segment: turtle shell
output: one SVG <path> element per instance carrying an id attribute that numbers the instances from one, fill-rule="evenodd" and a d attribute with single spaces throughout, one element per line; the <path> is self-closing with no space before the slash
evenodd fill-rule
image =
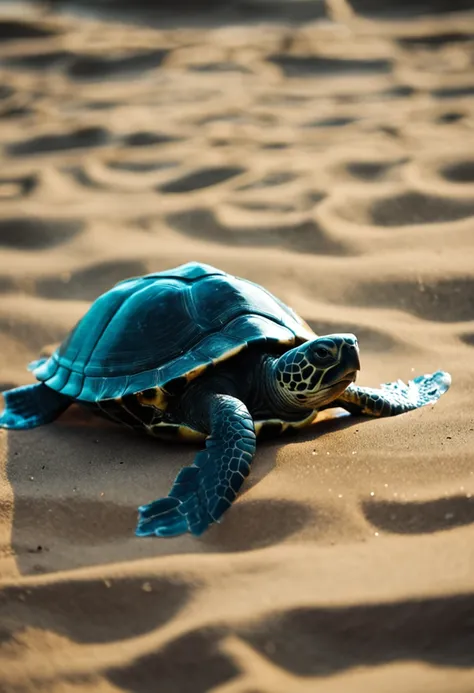
<path id="1" fill-rule="evenodd" d="M 184 378 L 186 382 L 199 375 L 210 365 L 228 359 L 251 344 L 282 344 L 290 348 L 315 337 L 310 328 L 288 307 L 259 285 L 231 275 L 207 265 L 191 262 L 168 271 L 125 280 L 98 298 L 63 343 L 49 359 L 37 362 L 31 368 L 36 378 L 55 390 L 80 401 L 93 402 L 126 396 L 156 388 L 165 392 L 172 391 L 171 383 Z"/>

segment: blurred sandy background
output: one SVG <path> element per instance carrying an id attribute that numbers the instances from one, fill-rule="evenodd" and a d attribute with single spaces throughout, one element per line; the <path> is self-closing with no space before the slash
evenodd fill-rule
<path id="1" fill-rule="evenodd" d="M 55 424 L 27 432 L 0 432 L 0 693 L 308 693 L 472 693 L 474 689 L 474 351 L 474 14 L 467 11 L 472 2 L 276 1 L 104 3 L 79 8 L 75 3 L 0 4 L 0 389 L 31 382 L 25 366 L 45 345 L 60 341 L 96 296 L 123 278 L 199 259 L 263 284 L 296 309 L 319 332 L 356 331 L 362 347 L 361 384 L 372 385 L 442 368 L 452 372 L 453 386 L 437 405 L 389 420 L 327 420 L 298 437 L 261 444 L 244 492 L 222 522 L 199 539 L 141 540 L 134 538 L 136 506 L 166 494 L 179 468 L 191 463 L 195 449 L 143 439 L 72 409 Z"/>

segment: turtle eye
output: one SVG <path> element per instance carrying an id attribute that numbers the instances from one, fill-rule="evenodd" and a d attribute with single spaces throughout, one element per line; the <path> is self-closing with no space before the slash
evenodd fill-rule
<path id="1" fill-rule="evenodd" d="M 330 354 L 329 350 L 323 346 L 319 346 L 315 351 L 315 353 L 317 357 L 322 359 L 327 358 Z"/>

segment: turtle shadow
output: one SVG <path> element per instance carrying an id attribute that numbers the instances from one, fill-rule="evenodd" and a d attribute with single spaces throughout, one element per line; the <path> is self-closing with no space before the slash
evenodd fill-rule
<path id="1" fill-rule="evenodd" d="M 292 500 L 270 499 L 259 499 L 235 504 L 226 515 L 223 522 L 213 527 L 200 538 L 201 545 L 211 552 L 241 552 L 261 549 L 281 543 L 304 528 L 310 522 L 318 524 L 323 535 L 327 529 L 319 521 L 317 514 L 306 504 Z"/>
<path id="2" fill-rule="evenodd" d="M 167 496 L 175 478 L 182 467 L 190 465 L 201 446 L 167 442 L 145 436 L 104 420 L 77 406 L 73 406 L 53 424 L 28 431 L 10 431 L 5 434 L 7 449 L 7 479 L 12 491 L 13 502 L 0 502 L 0 509 L 11 516 L 11 551 L 20 574 L 40 574 L 80 567 L 175 554 L 251 551 L 281 543 L 307 526 L 319 523 L 318 512 L 303 503 L 279 499 L 250 499 L 235 504 L 225 515 L 221 524 L 215 525 L 199 538 L 188 535 L 167 539 L 138 539 L 134 536 L 138 505 Z M 249 480 L 239 495 L 239 501 L 273 470 L 277 453 L 285 443 L 317 439 L 334 431 L 358 423 L 358 417 L 344 416 L 324 420 L 313 425 L 308 431 L 273 439 L 259 444 Z M 319 530 L 324 535 L 328 530 L 323 521 Z"/>

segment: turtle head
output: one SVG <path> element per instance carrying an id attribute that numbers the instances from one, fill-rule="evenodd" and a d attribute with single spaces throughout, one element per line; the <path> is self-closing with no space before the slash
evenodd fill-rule
<path id="1" fill-rule="evenodd" d="M 329 403 L 340 395 L 356 378 L 357 372 L 360 368 L 358 343 L 354 334 L 332 334 L 309 341 L 283 354 L 274 364 L 274 371 L 279 399 L 292 408 L 317 409 Z"/>

